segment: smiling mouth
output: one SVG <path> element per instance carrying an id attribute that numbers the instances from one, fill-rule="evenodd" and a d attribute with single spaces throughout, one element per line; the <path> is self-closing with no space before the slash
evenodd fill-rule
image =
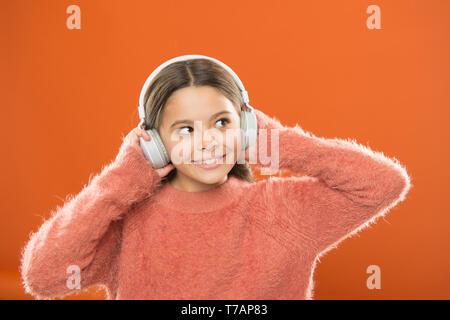
<path id="1" fill-rule="evenodd" d="M 218 157 L 205 160 L 199 161 L 192 161 L 192 163 L 197 164 L 212 164 L 216 163 L 221 159 L 225 158 L 226 156 L 226 154 L 225 154 L 222 156 Z"/>

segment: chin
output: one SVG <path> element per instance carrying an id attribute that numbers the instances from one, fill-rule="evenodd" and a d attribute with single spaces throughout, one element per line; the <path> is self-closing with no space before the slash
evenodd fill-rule
<path id="1" fill-rule="evenodd" d="M 228 168 L 228 167 L 224 165 L 220 168 L 211 170 L 203 170 L 199 168 L 194 168 L 195 172 L 193 176 L 196 180 L 205 184 L 215 184 L 222 183 L 226 178 L 226 177 L 231 170 L 232 166 Z"/>

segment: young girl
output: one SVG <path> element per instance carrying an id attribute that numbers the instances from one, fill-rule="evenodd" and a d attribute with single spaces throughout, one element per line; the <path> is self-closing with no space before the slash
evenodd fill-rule
<path id="1" fill-rule="evenodd" d="M 272 134 L 278 134 L 279 168 L 305 177 L 272 177 L 254 183 L 248 161 L 252 153 L 247 149 L 245 153 L 246 163 L 237 163 L 240 137 L 218 143 L 204 134 L 206 129 L 213 129 L 224 136 L 227 130 L 240 129 L 240 110 L 244 103 L 239 89 L 229 72 L 209 59 L 191 59 L 170 64 L 160 71 L 145 95 L 145 129 L 156 128 L 173 162 L 157 170 L 146 160 L 138 138 L 150 141 L 150 137 L 143 128 L 133 129 L 125 138 L 116 158 L 89 182 L 80 193 L 52 212 L 51 216 L 30 239 L 22 251 L 21 270 L 25 291 L 39 299 L 61 297 L 97 284 L 105 285 L 108 299 L 313 299 L 313 274 L 316 261 L 326 252 L 379 218 L 404 199 L 411 186 L 410 177 L 400 163 L 353 141 L 319 138 L 302 130 L 299 126 L 289 127 L 255 109 L 260 137 L 263 128 L 267 130 L 267 150 L 271 150 Z M 183 149 L 182 161 L 174 161 L 178 139 L 182 137 L 185 143 L 198 139 L 202 142 L 190 149 Z M 258 153 L 255 167 L 261 169 L 270 166 L 260 161 L 260 151 L 257 146 L 252 152 Z M 213 158 L 227 159 L 209 167 L 200 161 Z"/>

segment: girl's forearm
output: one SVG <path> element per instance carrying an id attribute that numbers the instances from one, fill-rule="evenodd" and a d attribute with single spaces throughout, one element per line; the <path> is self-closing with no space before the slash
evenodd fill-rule
<path id="1" fill-rule="evenodd" d="M 66 283 L 70 275 L 68 267 L 73 266 L 81 271 L 80 278 L 81 290 L 102 280 L 107 271 L 108 264 L 115 260 L 111 255 L 115 250 L 111 247 L 115 243 L 111 242 L 98 246 L 113 221 L 121 218 L 130 208 L 134 204 L 150 196 L 160 181 L 160 177 L 135 146 L 126 146 L 124 156 L 108 165 L 85 186 L 82 191 L 52 212 L 52 216 L 30 238 L 22 253 L 21 271 L 25 286 L 29 293 L 42 298 L 47 298 L 65 295 L 73 291 Z M 117 238 L 118 230 L 111 230 L 110 236 Z M 118 228 L 116 223 L 113 228 Z M 97 267 L 100 262 L 102 267 Z"/>
<path id="2" fill-rule="evenodd" d="M 261 186 L 265 188 L 268 195 L 267 205 L 277 219 L 277 224 L 286 235 L 293 234 L 297 236 L 293 241 L 298 241 L 312 248 L 315 253 L 320 253 L 360 230 L 384 214 L 398 202 L 404 200 L 411 186 L 410 179 L 405 169 L 396 159 L 392 160 L 357 143 L 343 140 L 319 138 L 305 132 L 298 126 L 291 128 L 283 126 L 276 120 L 258 112 L 258 120 L 263 128 L 278 129 L 279 146 L 278 151 L 280 169 L 287 169 L 292 172 L 313 178 L 290 177 L 286 178 L 276 178 Z"/>
<path id="3" fill-rule="evenodd" d="M 281 125 L 279 121 L 264 114 L 258 110 L 255 110 L 259 122 L 262 128 L 267 128 L 267 145 L 268 153 L 278 152 L 278 169 L 286 169 L 294 173 L 317 178 L 324 182 L 329 187 L 344 192 L 347 197 L 354 201 L 363 205 L 375 206 L 384 205 L 396 199 L 409 183 L 409 178 L 405 169 L 398 161 L 387 158 L 382 153 L 373 151 L 354 142 L 344 140 L 319 138 L 302 130 L 300 126 L 290 127 Z M 277 130 L 278 136 L 278 148 L 272 149 L 272 133 L 271 129 Z M 270 164 L 262 164 L 258 162 L 255 167 L 268 168 Z"/>

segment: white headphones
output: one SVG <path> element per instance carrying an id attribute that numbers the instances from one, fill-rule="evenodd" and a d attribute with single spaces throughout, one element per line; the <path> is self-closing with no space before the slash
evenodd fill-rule
<path id="1" fill-rule="evenodd" d="M 141 129 L 145 119 L 144 96 L 153 79 L 160 71 L 162 69 L 168 65 L 175 62 L 201 58 L 210 60 L 215 62 L 221 66 L 231 74 L 235 80 L 240 90 L 247 110 L 241 109 L 241 133 L 242 141 L 241 145 L 244 150 L 249 147 L 256 144 L 257 136 L 257 120 L 252 106 L 249 105 L 249 100 L 247 92 L 238 76 L 234 72 L 232 69 L 217 59 L 202 55 L 183 55 L 171 59 L 163 63 L 152 72 L 145 82 L 140 94 L 138 107 L 140 122 L 138 126 Z M 140 136 L 140 144 L 145 156 L 152 164 L 153 168 L 161 168 L 165 166 L 170 162 L 170 158 L 157 130 L 154 127 L 146 131 L 152 139 L 149 141 L 145 140 Z"/>

